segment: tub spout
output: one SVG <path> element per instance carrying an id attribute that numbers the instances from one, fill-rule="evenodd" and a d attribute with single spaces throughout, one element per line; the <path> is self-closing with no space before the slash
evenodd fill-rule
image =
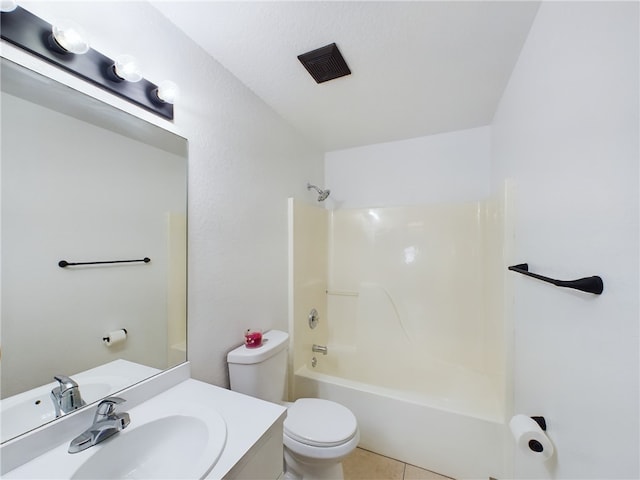
<path id="1" fill-rule="evenodd" d="M 312 350 L 313 352 L 318 353 L 322 353 L 323 355 L 327 355 L 328 351 L 327 352 L 327 347 L 325 346 L 314 344 L 313 343 Z"/>

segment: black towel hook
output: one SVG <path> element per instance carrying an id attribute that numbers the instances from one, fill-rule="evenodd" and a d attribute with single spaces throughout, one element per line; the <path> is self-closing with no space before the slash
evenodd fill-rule
<path id="1" fill-rule="evenodd" d="M 600 276 L 592 276 L 569 281 L 557 280 L 537 274 L 529 272 L 527 263 L 507 267 L 509 268 L 507 269 L 521 274 L 532 277 L 545 282 L 551 283 L 556 286 L 570 288 L 598 295 L 603 292 L 603 282 Z"/>

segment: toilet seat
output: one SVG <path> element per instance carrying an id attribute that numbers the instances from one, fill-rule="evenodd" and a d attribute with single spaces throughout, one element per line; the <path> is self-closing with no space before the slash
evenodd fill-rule
<path id="1" fill-rule="evenodd" d="M 284 436 L 294 441 L 312 447 L 336 447 L 347 443 L 355 437 L 358 431 L 356 418 L 350 410 L 340 404 L 328 400 L 312 398 L 304 398 L 294 402 L 287 410 L 287 417 L 284 422 Z"/>

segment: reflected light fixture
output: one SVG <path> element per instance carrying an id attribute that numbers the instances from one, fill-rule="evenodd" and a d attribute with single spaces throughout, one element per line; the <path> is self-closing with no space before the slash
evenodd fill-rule
<path id="1" fill-rule="evenodd" d="M 380 217 L 377 212 L 372 209 L 369 209 L 367 213 L 374 221 L 378 222 L 380 221 Z"/>
<path id="2" fill-rule="evenodd" d="M 55 50 L 61 53 L 83 54 L 89 51 L 90 47 L 87 35 L 82 28 L 73 21 L 65 19 L 58 22 L 52 25 L 52 33 L 49 42 L 50 46 Z"/>
<path id="3" fill-rule="evenodd" d="M 130 55 L 121 55 L 114 60 L 90 47 L 86 35 L 79 26 L 70 21 L 61 21 L 52 25 L 21 7 L 15 5 L 15 1 L 1 0 L 0 25 L 0 37 L 15 46 L 43 60 L 153 113 L 170 120 L 174 119 L 173 101 L 177 93 L 177 88 L 174 83 L 170 88 L 155 84 L 143 78 L 138 62 Z"/>

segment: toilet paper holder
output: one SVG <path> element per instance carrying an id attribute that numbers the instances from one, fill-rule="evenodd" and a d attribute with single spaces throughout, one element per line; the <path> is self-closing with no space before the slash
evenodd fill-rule
<path id="1" fill-rule="evenodd" d="M 528 441 L 528 445 L 529 449 L 533 451 L 538 453 L 543 452 L 544 446 L 538 441 L 533 439 Z M 538 424 L 543 431 L 546 431 L 546 421 L 544 417 L 540 416 L 532 416 L 531 418 Z"/>
<path id="2" fill-rule="evenodd" d="M 513 415 L 509 423 L 509 427 L 514 438 L 517 446 L 522 450 L 524 454 L 537 461 L 547 461 L 554 455 L 555 449 L 552 442 L 546 433 L 547 427 L 547 423 L 545 418 L 541 416 L 531 416 L 524 414 Z"/>
<path id="3" fill-rule="evenodd" d="M 531 416 L 531 417 L 540 427 L 543 431 L 546 431 L 547 427 L 546 421 L 544 417 L 542 416 Z"/>
<path id="4" fill-rule="evenodd" d="M 110 340 L 110 338 L 109 336 L 105 336 L 103 337 L 102 338 L 103 342 L 106 342 Z M 127 335 L 128 333 L 126 329 L 124 328 L 123 328 L 119 330 L 121 330 Z"/>

